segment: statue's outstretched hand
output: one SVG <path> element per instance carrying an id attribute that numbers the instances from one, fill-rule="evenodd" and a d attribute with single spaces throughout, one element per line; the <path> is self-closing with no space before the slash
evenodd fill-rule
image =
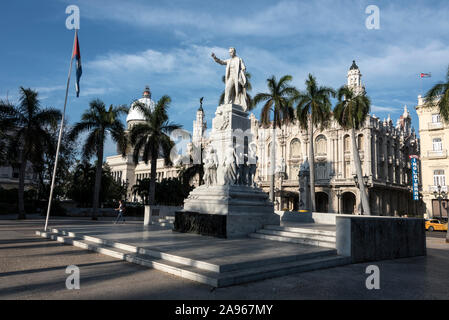
<path id="1" fill-rule="evenodd" d="M 211 55 L 213 58 L 216 58 L 215 54 L 212 52 Z"/>

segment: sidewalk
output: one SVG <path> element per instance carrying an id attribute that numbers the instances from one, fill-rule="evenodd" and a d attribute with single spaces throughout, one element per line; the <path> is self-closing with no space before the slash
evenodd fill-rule
<path id="1" fill-rule="evenodd" d="M 335 268 L 302 273 L 236 286 L 212 290 L 209 286 L 172 276 L 165 273 L 70 246 L 64 245 L 35 236 L 33 231 L 43 227 L 43 219 L 38 219 L 21 221 L 0 219 L 0 299 L 449 299 L 449 278 L 446 273 L 449 262 L 449 245 L 444 242 L 444 238 L 432 237 L 427 239 L 428 256 L 378 262 L 374 263 L 380 268 L 380 290 L 367 290 L 365 286 L 367 275 L 365 271 L 369 263 L 349 265 Z M 65 268 L 73 263 L 81 269 L 81 290 L 66 290 L 65 285 L 66 276 Z M 93 222 L 88 219 L 72 221 L 77 224 L 103 224 L 103 222 Z M 70 223 L 70 219 L 63 218 L 58 220 Z"/>

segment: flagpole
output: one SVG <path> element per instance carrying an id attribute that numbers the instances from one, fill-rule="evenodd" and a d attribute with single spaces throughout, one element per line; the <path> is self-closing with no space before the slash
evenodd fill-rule
<path id="1" fill-rule="evenodd" d="M 72 53 L 71 57 L 66 89 L 64 105 L 61 122 L 58 140 L 57 148 L 55 157 L 55 161 L 51 185 L 48 205 L 46 218 L 44 230 L 45 231 L 47 230 L 48 222 L 50 213 L 54 187 L 57 168 L 58 162 L 59 152 L 62 139 L 63 130 L 64 124 L 65 113 L 66 109 L 68 94 L 69 87 L 71 75 L 73 60 L 73 56 L 75 47 L 75 43 L 77 35 L 77 29 L 75 29 L 74 44 L 72 49 Z"/>
<path id="2" fill-rule="evenodd" d="M 423 95 L 423 88 L 422 84 L 423 82 L 423 78 L 421 74 L 420 75 L 420 94 Z"/>

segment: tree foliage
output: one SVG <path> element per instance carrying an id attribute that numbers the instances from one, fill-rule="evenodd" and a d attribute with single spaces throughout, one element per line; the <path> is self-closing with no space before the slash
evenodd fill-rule
<path id="1" fill-rule="evenodd" d="M 78 162 L 74 169 L 70 172 L 69 179 L 70 181 L 67 190 L 67 196 L 79 204 L 77 205 L 84 208 L 92 206 L 93 200 L 93 195 L 92 191 L 95 185 L 96 169 L 96 164 L 92 164 L 86 161 L 78 161 Z M 100 203 L 109 203 L 116 202 L 121 199 L 123 199 L 123 195 L 126 191 L 124 185 L 118 182 L 112 177 L 110 169 L 108 165 L 104 163 L 102 171 L 101 184 L 99 199 L 100 199 Z"/>
<path id="2" fill-rule="evenodd" d="M 449 122 L 449 66 L 448 68 L 445 81 L 435 85 L 429 90 L 425 96 L 425 105 L 431 106 L 436 103 L 442 118 L 445 122 Z"/>
<path id="3" fill-rule="evenodd" d="M 53 108 L 41 108 L 37 92 L 20 86 L 20 92 L 19 103 L 15 106 L 6 101 L 0 101 L 0 127 L 3 128 L 1 134 L 4 139 L 3 141 L 6 152 L 3 157 L 11 166 L 19 168 L 18 202 L 19 219 L 25 218 L 24 195 L 24 190 L 25 172 L 29 163 L 36 167 L 40 166 L 44 161 L 44 154 L 55 154 L 56 145 L 52 136 L 48 129 L 57 126 L 57 122 L 61 117 L 60 111 Z"/>
<path id="4" fill-rule="evenodd" d="M 70 132 L 69 136 L 72 140 L 76 140 L 81 133 L 87 132 L 88 134 L 82 148 L 82 155 L 84 160 L 87 161 L 96 153 L 97 161 L 95 180 L 93 191 L 93 202 L 92 219 L 96 220 L 100 201 L 100 193 L 103 163 L 104 145 L 106 139 L 108 135 L 117 143 L 119 149 L 123 156 L 126 154 L 127 143 L 127 139 L 124 126 L 120 119 L 121 115 L 127 114 L 128 108 L 121 106 L 111 106 L 107 109 L 104 103 L 100 99 L 96 99 L 90 102 L 90 108 L 83 113 L 80 122 L 75 123 Z"/>
<path id="5" fill-rule="evenodd" d="M 170 157 L 170 153 L 175 144 L 171 139 L 169 135 L 174 130 L 181 128 L 181 126 L 170 122 L 167 111 L 171 100 L 169 96 L 165 95 L 157 102 L 153 111 L 149 110 L 144 104 L 138 102 L 133 106 L 141 111 L 144 116 L 145 121 L 133 125 L 130 131 L 130 143 L 133 148 L 133 160 L 136 165 L 141 160 L 147 164 L 151 160 L 149 203 L 154 205 L 155 197 L 155 188 L 153 187 L 156 181 L 156 171 L 157 159 L 160 157 L 164 158 L 166 165 L 171 164 Z"/>

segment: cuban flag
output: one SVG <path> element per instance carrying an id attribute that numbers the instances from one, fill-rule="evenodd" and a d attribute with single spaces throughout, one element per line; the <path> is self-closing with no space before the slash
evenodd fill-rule
<path id="1" fill-rule="evenodd" d="M 431 77 L 431 73 L 420 73 L 420 78 L 430 78 Z"/>
<path id="2" fill-rule="evenodd" d="M 73 54 L 72 59 L 75 58 L 76 60 L 76 81 L 75 85 L 76 89 L 76 96 L 79 97 L 80 88 L 79 84 L 82 73 L 81 58 L 77 32 L 76 32 L 75 36 L 75 40 Z"/>

